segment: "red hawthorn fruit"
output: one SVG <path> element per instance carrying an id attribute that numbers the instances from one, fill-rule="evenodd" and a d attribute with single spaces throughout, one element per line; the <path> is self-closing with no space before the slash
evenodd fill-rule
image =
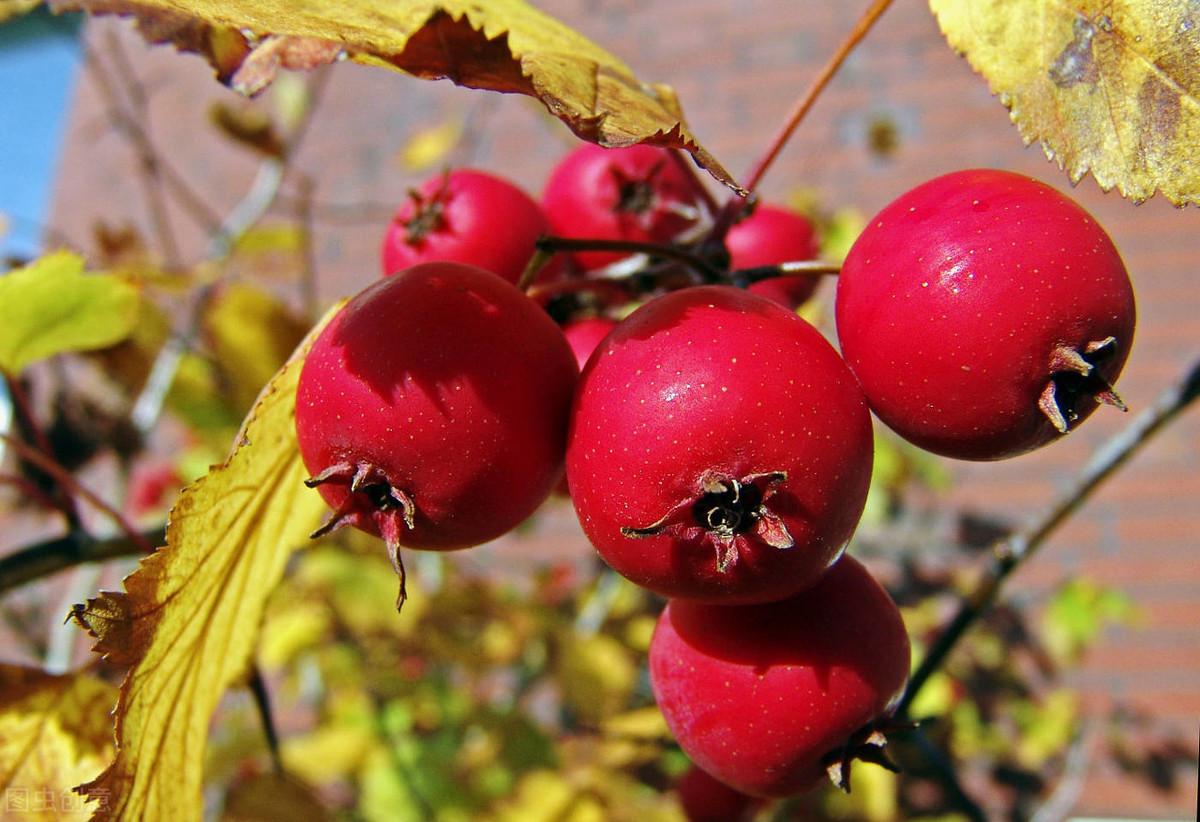
<path id="1" fill-rule="evenodd" d="M 848 786 L 847 766 L 854 757 L 886 765 L 879 728 L 887 728 L 890 713 L 904 689 L 910 665 L 910 646 L 899 611 L 886 592 L 854 558 L 845 555 L 811 588 L 781 602 L 747 606 L 730 606 L 671 600 L 660 617 L 649 650 L 650 678 L 656 701 L 681 748 L 699 767 L 736 790 L 755 796 L 784 797 L 816 787 L 832 764 L 840 767 L 839 782 Z"/>
<path id="2" fill-rule="evenodd" d="M 688 822 L 747 822 L 760 801 L 724 784 L 693 764 L 676 783 L 676 788 L 683 811 Z"/>
<path id="3" fill-rule="evenodd" d="M 841 349 L 880 419 L 904 438 L 932 452 L 963 459 L 992 460 L 1020 454 L 1052 441 L 1092 413 L 1099 402 L 1125 408 L 1112 386 L 1128 357 L 1135 325 L 1134 295 L 1124 264 L 1109 237 L 1090 215 L 1065 195 L 1038 181 L 1002 170 L 965 170 L 938 177 L 902 195 L 873 218 L 849 253 L 838 279 L 836 314 Z"/>
<path id="4" fill-rule="evenodd" d="M 182 489 L 185 483 L 175 466 L 168 463 L 158 462 L 138 463 L 131 472 L 126 509 L 131 517 L 139 518 L 149 513 L 156 512 L 160 513 L 168 500 Z"/>
<path id="5" fill-rule="evenodd" d="M 598 345 L 617 324 L 615 320 L 604 317 L 592 317 L 568 322 L 563 328 L 563 333 L 575 356 L 578 365 L 581 371 Z M 569 498 L 570 494 L 567 478 L 565 474 L 554 492 L 560 496 Z"/>
<path id="6" fill-rule="evenodd" d="M 578 366 L 582 370 L 595 349 L 608 333 L 617 325 L 616 321 L 605 317 L 590 317 L 567 323 L 563 328 L 563 333 L 575 356 Z"/>
<path id="7" fill-rule="evenodd" d="M 304 361 L 297 392 L 296 427 L 300 450 L 311 479 L 335 513 L 317 535 L 348 524 L 383 537 L 404 584 L 397 553 L 400 546 L 439 550 L 468 547 L 498 537 L 525 519 L 546 497 L 561 475 L 566 424 L 578 366 L 560 330 L 537 305 L 508 283 L 481 269 L 454 262 L 420 264 L 378 281 L 351 300 L 322 331 Z"/>
<path id="8" fill-rule="evenodd" d="M 749 216 L 736 223 L 727 234 L 725 243 L 731 259 L 729 268 L 736 270 L 778 265 L 787 262 L 815 259 L 819 249 L 813 224 L 804 216 L 782 207 L 760 203 Z M 771 299 L 793 310 L 811 297 L 819 282 L 819 277 L 799 276 L 783 276 L 761 280 L 750 285 L 748 291 Z"/>
<path id="9" fill-rule="evenodd" d="M 383 273 L 389 275 L 419 263 L 441 260 L 471 264 L 492 272 L 515 285 L 533 254 L 535 241 L 548 231 L 548 223 L 538 203 L 517 186 L 499 177 L 472 169 L 458 169 L 429 178 L 399 207 L 384 236 L 381 253 Z M 539 276 L 540 280 L 552 279 L 555 273 L 544 269 Z"/>
<path id="10" fill-rule="evenodd" d="M 781 599 L 813 583 L 841 553 L 863 511 L 873 458 L 871 421 L 860 388 L 836 352 L 810 324 L 770 300 L 727 286 L 703 286 L 668 293 L 639 308 L 608 335 L 589 360 L 577 389 L 568 442 L 567 471 L 572 498 L 584 531 L 606 562 L 633 582 L 665 596 L 729 602 L 755 602 Z"/>
<path id="11" fill-rule="evenodd" d="M 542 196 L 542 205 L 553 233 L 562 237 L 666 243 L 696 222 L 699 194 L 696 181 L 673 161 L 666 149 L 645 145 L 609 150 L 587 143 L 566 155 L 552 171 Z M 602 267 L 629 255 L 623 252 L 587 251 L 571 255 L 585 272 Z"/>

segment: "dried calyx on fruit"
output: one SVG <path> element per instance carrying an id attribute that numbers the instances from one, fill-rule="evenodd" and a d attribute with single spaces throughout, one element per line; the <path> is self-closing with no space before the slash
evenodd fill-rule
<path id="1" fill-rule="evenodd" d="M 786 472 L 779 471 L 737 478 L 708 475 L 701 477 L 699 493 L 695 499 L 684 500 L 658 522 L 644 527 L 621 527 L 623 536 L 639 538 L 662 535 L 685 537 L 690 530 L 700 528 L 698 538 L 709 541 L 716 550 L 717 570 L 724 573 L 738 560 L 736 541 L 740 535 L 752 534 L 757 540 L 779 549 L 792 548 L 795 543 L 787 529 L 786 522 L 766 505 L 778 486 L 787 480 Z"/>
<path id="2" fill-rule="evenodd" d="M 405 599 L 400 547 L 447 550 L 472 546 L 502 535 L 530 515 L 560 479 L 570 398 L 578 374 L 574 356 L 558 328 L 538 306 L 508 283 L 482 269 L 455 263 L 426 263 L 378 281 L 351 300 L 318 336 L 302 367 L 297 394 L 296 429 L 302 457 L 316 487 L 335 512 L 317 536 L 349 524 L 383 537 L 401 580 L 400 603 Z"/>

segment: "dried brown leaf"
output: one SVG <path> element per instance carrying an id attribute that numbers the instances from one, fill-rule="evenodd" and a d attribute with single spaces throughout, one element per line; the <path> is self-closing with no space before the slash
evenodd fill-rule
<path id="1" fill-rule="evenodd" d="M 345 56 L 359 62 L 387 67 L 426 79 L 446 79 L 463 86 L 533 96 L 582 138 L 611 148 L 646 143 L 689 151 L 700 166 L 729 187 L 740 190 L 726 170 L 695 139 L 687 127 L 675 93 L 664 85 L 642 83 L 625 63 L 564 24 L 520 0 L 495 0 L 486 4 L 465 0 L 305 0 L 299 2 L 276 0 L 52 0 L 55 8 L 136 16 L 143 33 L 153 42 L 173 42 L 177 47 L 207 55 L 223 80 L 250 94 L 265 88 L 280 67 L 309 68 Z"/>

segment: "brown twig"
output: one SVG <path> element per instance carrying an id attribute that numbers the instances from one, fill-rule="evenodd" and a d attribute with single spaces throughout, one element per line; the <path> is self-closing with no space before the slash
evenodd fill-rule
<path id="1" fill-rule="evenodd" d="M 151 553 L 155 546 L 147 542 L 139 530 L 120 512 L 83 485 L 67 470 L 54 459 L 12 435 L 1 435 L 9 446 L 27 461 L 32 463 L 49 475 L 63 488 L 72 495 L 83 499 L 113 520 L 118 526 L 144 553 Z"/>
<path id="2" fill-rule="evenodd" d="M 280 751 L 279 738 L 271 705 L 269 690 L 260 668 L 255 664 L 251 664 L 249 673 L 248 682 L 263 729 L 264 735 L 276 774 L 283 775 L 285 771 Z"/>
<path id="3" fill-rule="evenodd" d="M 151 217 L 169 260 L 174 258 L 175 243 L 174 236 L 166 222 L 162 187 L 169 186 L 182 209 L 208 231 L 214 231 L 220 226 L 220 219 L 154 146 L 146 128 L 136 117 L 126 110 L 120 99 L 113 81 L 103 63 L 91 48 L 83 48 L 83 59 L 106 105 L 106 113 L 111 125 L 131 142 L 139 163 L 146 175 L 152 210 Z"/>
<path id="4" fill-rule="evenodd" d="M 931 675 L 939 669 L 967 631 L 991 606 L 1009 575 L 1038 551 L 1048 537 L 1082 505 L 1098 487 L 1159 431 L 1200 396 L 1200 359 L 1197 359 L 1177 382 L 1163 391 L 1151 406 L 1099 449 L 1069 487 L 1063 491 L 1044 513 L 1026 527 L 998 543 L 993 549 L 991 564 L 969 595 L 963 599 L 955 615 L 939 635 L 914 673 L 896 710 L 896 717 L 905 718 L 916 697 Z"/>
<path id="5" fill-rule="evenodd" d="M 300 284 L 301 298 L 305 314 L 309 321 L 315 321 L 318 316 L 319 308 L 317 290 L 317 269 L 313 238 L 313 224 L 312 199 L 315 186 L 311 177 L 301 174 L 297 184 L 299 192 L 295 217 L 300 229 Z"/>
<path id="6" fill-rule="evenodd" d="M 24 429 L 33 440 L 35 448 L 40 450 L 43 454 L 52 455 L 54 450 L 46 434 L 34 415 L 31 402 L 19 379 L 5 373 L 6 386 L 10 396 L 20 429 Z M 53 507 L 61 512 L 70 530 L 84 530 L 77 502 L 69 486 L 56 482 L 58 493 L 53 495 L 54 503 Z M 12 440 L 11 435 L 4 434 L 5 442 L 11 444 Z"/>
<path id="7" fill-rule="evenodd" d="M 28 546 L 0 558 L 0 594 L 42 578 L 79 565 L 145 554 L 145 545 L 162 545 L 165 540 L 165 526 L 140 533 L 138 541 L 124 535 L 103 539 L 95 539 L 81 532 L 71 532 L 63 536 Z"/>
<path id="8" fill-rule="evenodd" d="M 795 277 L 812 278 L 824 276 L 837 276 L 841 269 L 840 264 L 818 260 L 807 260 L 805 261 L 794 261 L 772 266 L 764 266 L 733 270 L 728 278 L 733 284 L 742 287 L 767 279 L 782 277 Z"/>

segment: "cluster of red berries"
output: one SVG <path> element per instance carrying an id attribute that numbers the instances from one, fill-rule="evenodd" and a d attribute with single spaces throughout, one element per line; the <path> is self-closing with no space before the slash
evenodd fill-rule
<path id="1" fill-rule="evenodd" d="M 792 309 L 812 293 L 811 277 L 758 277 L 748 290 L 709 280 L 695 281 L 654 296 L 618 323 L 598 293 L 663 262 L 650 253 L 632 262 L 612 242 L 671 245 L 699 255 L 732 284 L 732 273 L 815 256 L 813 226 L 797 214 L 765 205 L 724 233 L 696 179 L 667 151 L 645 146 L 609 151 L 588 145 L 570 154 L 553 172 L 540 205 L 512 184 L 481 172 L 458 171 L 432 178 L 400 209 L 384 240 L 384 277 L 351 300 L 322 332 L 305 361 L 297 396 L 297 432 L 305 464 L 334 513 L 322 532 L 348 524 L 383 536 L 403 584 L 400 547 L 442 550 L 469 547 L 502 535 L 531 514 L 559 482 L 563 470 L 583 531 L 612 569 L 668 599 L 649 650 L 654 696 L 681 746 L 704 771 L 746 795 L 781 796 L 805 790 L 856 757 L 881 761 L 881 732 L 907 681 L 911 653 L 899 610 L 863 566 L 843 553 L 864 508 L 873 460 L 871 410 L 901 435 L 932 451 L 962 458 L 994 459 L 1028 450 L 1054 438 L 1103 402 L 1121 403 L 1111 386 L 1128 353 L 1135 313 L 1128 278 L 1111 242 L 1091 217 L 1054 189 L 1005 171 L 947 174 L 902 196 L 873 219 L 844 264 L 837 289 L 838 352 Z M 552 292 L 591 295 L 558 320 L 516 286 L 542 234 L 611 241 L 564 257 L 538 279 Z"/>

